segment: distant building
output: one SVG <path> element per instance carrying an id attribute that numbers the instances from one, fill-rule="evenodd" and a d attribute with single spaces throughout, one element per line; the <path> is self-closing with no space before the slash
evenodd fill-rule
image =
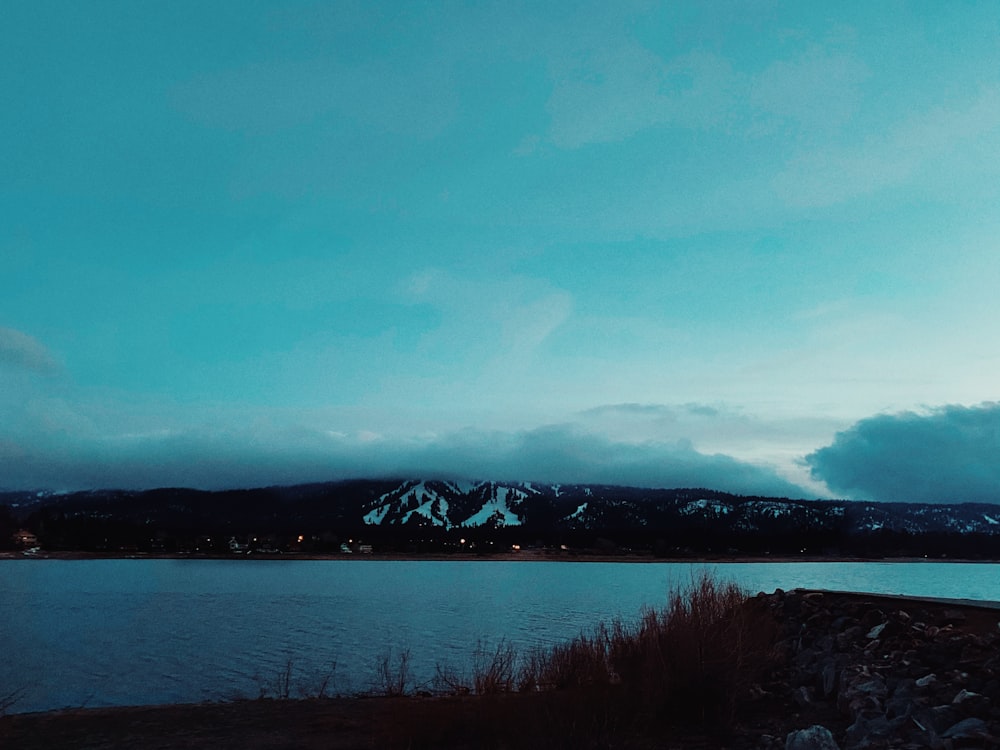
<path id="1" fill-rule="evenodd" d="M 35 534 L 27 530 L 21 529 L 16 532 L 12 535 L 12 539 L 15 545 L 22 548 L 30 548 L 38 546 L 38 540 Z"/>
<path id="2" fill-rule="evenodd" d="M 246 554 L 249 549 L 249 545 L 246 543 L 241 543 L 234 537 L 230 537 L 228 544 L 230 552 L 236 554 Z"/>

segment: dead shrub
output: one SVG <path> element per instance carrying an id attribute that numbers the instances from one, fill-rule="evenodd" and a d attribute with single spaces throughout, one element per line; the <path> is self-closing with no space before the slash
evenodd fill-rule
<path id="1" fill-rule="evenodd" d="M 510 692 L 514 689 L 518 658 L 517 651 L 510 642 L 502 638 L 494 649 L 490 649 L 484 641 L 479 642 L 474 653 L 473 664 L 473 685 L 475 692 L 479 695 L 486 695 Z"/>
<path id="2" fill-rule="evenodd" d="M 608 713 L 619 717 L 605 723 L 695 723 L 725 728 L 733 722 L 738 702 L 758 676 L 768 668 L 776 631 L 770 615 L 757 611 L 747 594 L 735 584 L 719 584 L 707 574 L 693 580 L 689 588 L 672 590 L 664 608 L 646 610 L 637 623 L 629 625 L 615 619 L 610 625 L 602 623 L 568 643 L 530 652 L 523 661 L 517 684 L 524 691 L 585 690 L 602 695 Z"/>
<path id="3" fill-rule="evenodd" d="M 376 661 L 375 669 L 376 673 L 376 680 L 373 690 L 375 694 L 391 697 L 396 697 L 406 695 L 410 681 L 410 649 L 401 649 L 394 661 L 391 647 L 385 650 Z"/>
<path id="4" fill-rule="evenodd" d="M 0 695 L 0 717 L 5 716 L 9 710 L 19 702 L 25 693 L 25 688 L 16 690 Z"/>
<path id="5" fill-rule="evenodd" d="M 436 667 L 435 675 L 431 681 L 431 687 L 434 693 L 440 695 L 455 696 L 468 695 L 472 693 L 472 680 L 465 674 L 450 666 L 443 665 L 439 663 Z"/>
<path id="6" fill-rule="evenodd" d="M 691 722 L 726 727 L 733 721 L 738 701 L 761 672 L 768 667 L 776 632 L 771 618 L 752 607 L 747 594 L 735 584 L 720 585 L 704 574 L 686 590 L 675 590 L 669 595 L 667 606 L 660 610 L 646 610 L 636 627 L 615 629 L 612 636 L 610 661 L 633 702 L 649 714 L 677 722 Z"/>

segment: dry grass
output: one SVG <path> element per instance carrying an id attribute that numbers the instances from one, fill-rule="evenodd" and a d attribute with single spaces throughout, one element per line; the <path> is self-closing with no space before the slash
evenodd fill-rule
<path id="1" fill-rule="evenodd" d="M 305 681 L 302 675 L 295 673 L 293 660 L 289 658 L 272 679 L 267 680 L 258 673 L 252 677 L 257 684 L 258 692 L 256 697 L 260 700 L 288 700 L 296 698 L 305 699 L 322 699 L 331 697 L 330 689 L 336 673 L 337 661 L 332 661 L 327 672 L 314 675 L 312 680 Z M 238 700 L 246 697 L 238 694 L 234 698 Z"/>
<path id="2" fill-rule="evenodd" d="M 372 693 L 388 697 L 400 697 L 407 694 L 411 682 L 410 665 L 410 649 L 401 649 L 394 659 L 392 649 L 388 648 L 378 659 L 375 666 L 376 678 Z"/>
<path id="3" fill-rule="evenodd" d="M 7 712 L 19 702 L 25 691 L 23 688 L 2 694 L 0 694 L 0 717 L 4 716 Z"/>
<path id="4" fill-rule="evenodd" d="M 648 610 L 635 628 L 616 630 L 611 645 L 611 661 L 632 701 L 646 710 L 674 721 L 684 721 L 726 727 L 733 721 L 738 700 L 771 662 L 771 649 L 777 636 L 772 619 L 752 607 L 745 592 L 733 584 L 720 585 L 704 575 L 687 590 L 672 592 L 666 607 L 659 611 Z"/>
<path id="5" fill-rule="evenodd" d="M 514 688 L 516 683 L 518 655 L 516 649 L 506 639 L 501 639 L 495 648 L 490 649 L 485 642 L 480 641 L 474 654 L 473 671 L 473 687 L 476 695 L 488 695 L 511 692 Z"/>
<path id="6" fill-rule="evenodd" d="M 546 649 L 536 648 L 520 656 L 506 640 L 491 649 L 480 643 L 475 652 L 471 677 L 460 677 L 454 671 L 438 668 L 438 686 L 451 695 L 478 694 L 464 711 L 463 730 L 477 737 L 498 737 L 496 746 L 587 747 L 629 746 L 639 738 L 657 735 L 670 726 L 700 727 L 724 733 L 734 724 L 740 701 L 768 667 L 777 630 L 769 614 L 758 609 L 744 591 L 732 584 L 719 584 L 705 574 L 687 588 L 671 591 L 665 608 L 647 610 L 636 624 L 603 623 L 569 642 Z M 496 718 L 516 708 L 517 722 L 512 726 Z M 410 746 L 422 745 L 408 733 Z M 434 737 L 441 740 L 440 727 Z"/>

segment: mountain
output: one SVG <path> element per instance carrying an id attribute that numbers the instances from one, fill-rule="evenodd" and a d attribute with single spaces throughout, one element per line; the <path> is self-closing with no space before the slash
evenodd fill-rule
<path id="1" fill-rule="evenodd" d="M 419 480 L 357 480 L 341 482 L 214 492 L 175 488 L 140 491 L 103 490 L 62 494 L 0 492 L 0 541 L 21 526 L 35 533 L 43 547 L 54 549 L 134 549 L 142 551 L 224 550 L 231 540 L 242 550 L 265 538 L 270 550 L 335 551 L 359 538 L 387 551 L 427 551 L 523 544 L 583 549 L 644 551 L 659 554 L 745 553 L 750 554 L 983 555 L 1000 556 L 1000 506 L 980 504 L 879 503 L 738 496 L 708 489 L 654 489 L 600 485 L 569 485 L 520 482 Z"/>

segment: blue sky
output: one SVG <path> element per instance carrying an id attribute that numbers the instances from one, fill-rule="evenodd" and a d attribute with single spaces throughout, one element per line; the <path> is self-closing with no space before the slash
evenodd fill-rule
<path id="1" fill-rule="evenodd" d="M 1000 499 L 1000 347 L 1000 8 L 994 3 L 571 3 L 15 2 L 6 5 L 0 45 L 0 487 L 233 486 L 401 473 L 715 487 L 739 492 L 903 500 L 925 492 L 928 478 L 908 480 L 913 456 L 926 456 L 940 500 Z"/>

